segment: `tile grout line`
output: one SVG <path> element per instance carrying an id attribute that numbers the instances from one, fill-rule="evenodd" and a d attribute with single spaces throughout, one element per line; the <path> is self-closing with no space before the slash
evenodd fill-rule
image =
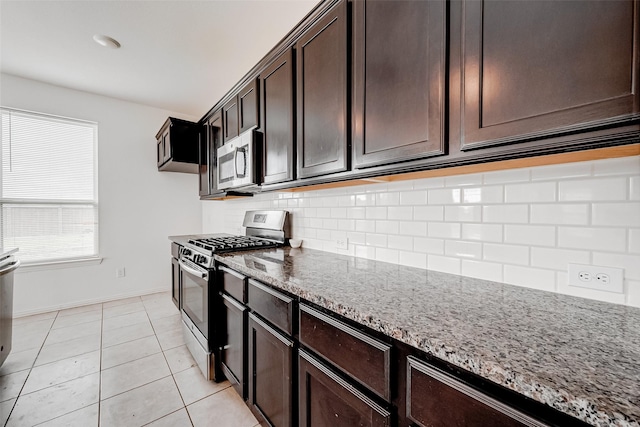
<path id="1" fill-rule="evenodd" d="M 9 415 L 5 423 L 5 427 L 7 426 L 11 418 L 11 416 L 16 406 L 24 388 L 34 367 L 37 360 L 52 329 L 59 315 L 59 311 L 57 311 L 55 316 L 48 331 L 41 344 L 37 354 L 34 360 L 29 368 L 28 367 L 29 371 L 26 378 L 19 391 L 15 401 L 10 411 L 9 410 Z"/>

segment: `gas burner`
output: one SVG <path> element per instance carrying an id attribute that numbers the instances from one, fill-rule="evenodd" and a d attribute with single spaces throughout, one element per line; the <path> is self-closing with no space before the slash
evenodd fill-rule
<path id="1" fill-rule="evenodd" d="M 214 237 L 198 239 L 192 239 L 188 241 L 189 244 L 213 253 L 217 253 L 240 250 L 246 250 L 258 248 L 265 248 L 278 246 L 277 242 L 250 236 L 221 236 L 219 237 Z"/>

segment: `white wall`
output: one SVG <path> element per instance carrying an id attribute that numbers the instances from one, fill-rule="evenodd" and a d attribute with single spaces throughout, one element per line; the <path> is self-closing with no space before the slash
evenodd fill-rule
<path id="1" fill-rule="evenodd" d="M 155 134 L 169 115 L 187 119 L 194 118 L 147 106 L 50 85 L 9 75 L 1 74 L 0 79 L 0 104 L 3 106 L 98 122 L 99 218 L 99 254 L 105 259 L 98 265 L 36 270 L 19 269 L 14 282 L 14 315 L 28 314 L 170 289 L 170 248 L 169 235 L 197 233 L 201 231 L 201 205 L 198 194 L 198 175 L 192 174 L 157 172 Z M 118 267 L 126 267 L 126 277 L 117 279 L 115 274 Z"/>
<path id="2" fill-rule="evenodd" d="M 252 198 L 203 203 L 203 232 L 244 233 L 241 227 L 244 210 L 266 208 L 288 209 L 292 214 L 292 235 L 304 239 L 303 246 L 328 251 L 513 284 L 622 304 L 640 307 L 640 156 L 466 175 L 377 184 L 312 192 L 260 194 Z M 568 262 L 625 268 L 624 293 L 620 294 L 567 286 L 567 266 Z M 335 239 L 349 238 L 349 250 L 336 250 Z"/>

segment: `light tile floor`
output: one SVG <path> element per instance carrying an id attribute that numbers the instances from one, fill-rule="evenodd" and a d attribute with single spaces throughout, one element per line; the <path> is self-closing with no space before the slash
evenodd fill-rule
<path id="1" fill-rule="evenodd" d="M 12 351 L 0 370 L 0 426 L 43 426 L 116 427 L 133 426 L 252 427 L 259 424 L 228 382 L 216 383 L 205 380 L 185 346 L 182 337 L 179 312 L 173 304 L 169 293 L 160 293 L 14 319 Z"/>

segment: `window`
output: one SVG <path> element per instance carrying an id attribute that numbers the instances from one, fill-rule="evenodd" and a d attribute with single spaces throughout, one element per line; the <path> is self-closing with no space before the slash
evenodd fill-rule
<path id="1" fill-rule="evenodd" d="M 88 122 L 5 108 L 1 108 L 0 215 L 0 242 L 3 250 L 19 247 L 19 259 L 26 263 L 40 263 L 97 257 L 98 253 L 97 143 L 97 123 Z"/>

